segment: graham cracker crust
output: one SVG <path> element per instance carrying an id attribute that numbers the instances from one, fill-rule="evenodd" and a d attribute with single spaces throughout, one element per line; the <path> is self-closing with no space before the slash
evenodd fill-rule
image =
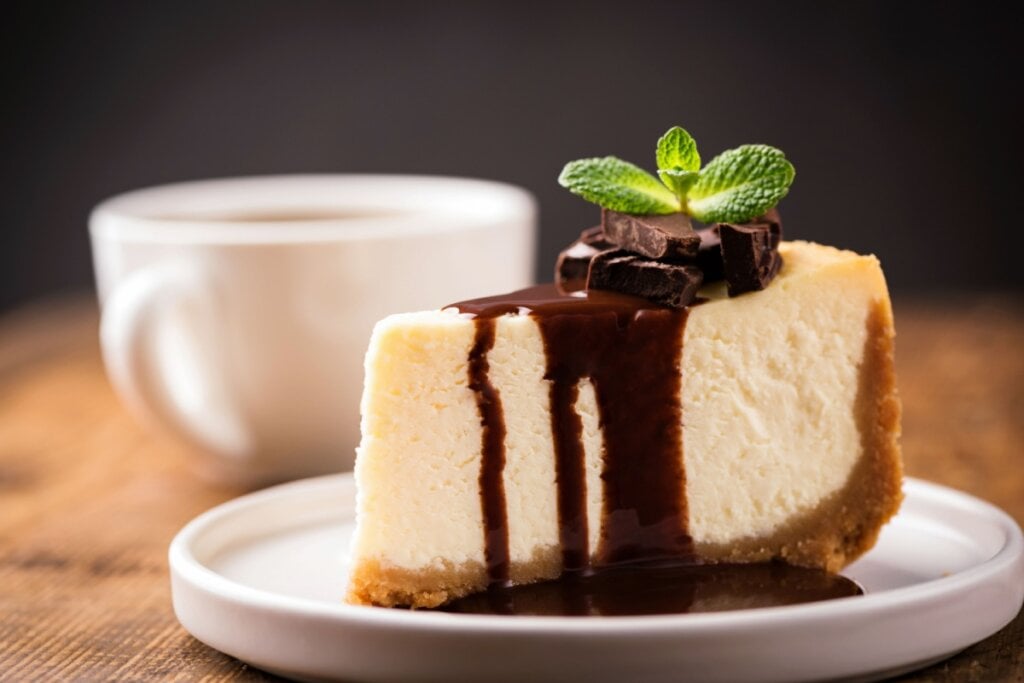
<path id="1" fill-rule="evenodd" d="M 445 560 L 425 569 L 410 569 L 384 565 L 375 560 L 364 560 L 354 568 L 346 598 L 349 603 L 390 607 L 433 608 L 469 594 L 484 590 L 488 583 L 487 570 L 481 562 L 469 562 L 456 565 Z M 521 584 L 557 578 L 562 572 L 561 549 L 555 545 L 535 549 L 529 561 L 511 563 L 509 572 L 512 583 Z"/>

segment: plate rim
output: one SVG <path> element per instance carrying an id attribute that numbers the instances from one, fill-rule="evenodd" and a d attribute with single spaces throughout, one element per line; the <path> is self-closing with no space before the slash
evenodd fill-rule
<path id="1" fill-rule="evenodd" d="M 491 636 L 498 634 L 555 634 L 564 637 L 619 633 L 627 629 L 631 636 L 677 634 L 710 636 L 718 632 L 736 633 L 738 629 L 757 629 L 785 622 L 787 626 L 808 625 L 838 617 L 873 613 L 881 618 L 890 613 L 907 610 L 1006 575 L 1024 575 L 1024 534 L 1015 520 L 997 506 L 960 490 L 911 477 L 904 477 L 903 488 L 906 498 L 921 498 L 966 508 L 987 519 L 1003 533 L 1003 544 L 991 557 L 955 573 L 909 586 L 853 597 L 807 604 L 707 613 L 584 618 L 565 616 L 515 616 L 462 614 L 388 609 L 323 601 L 286 595 L 238 583 L 204 565 L 195 554 L 193 545 L 207 527 L 244 509 L 300 491 L 355 486 L 351 471 L 299 480 L 256 491 L 219 504 L 192 519 L 175 536 L 168 549 L 173 598 L 176 580 L 184 581 L 201 590 L 257 608 L 343 623 L 370 625 L 405 631 L 425 629 Z M 1015 614 L 1020 610 L 1024 595 L 1024 585 L 1019 592 Z M 1014 618 L 1011 614 L 993 633 Z"/>

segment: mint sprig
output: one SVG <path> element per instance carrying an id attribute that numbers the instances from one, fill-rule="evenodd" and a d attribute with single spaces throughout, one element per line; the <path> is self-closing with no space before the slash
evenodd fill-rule
<path id="1" fill-rule="evenodd" d="M 700 169 L 701 161 L 694 138 L 683 128 L 677 126 L 668 130 L 657 142 L 656 155 L 656 162 L 659 170 L 679 170 L 696 172 Z"/>
<path id="2" fill-rule="evenodd" d="M 795 175 L 795 169 L 780 150 L 766 145 L 744 145 L 722 153 L 710 161 L 702 170 L 695 139 L 681 127 L 673 127 L 657 141 L 656 159 L 660 181 L 639 167 L 611 156 L 568 162 L 559 177 L 559 183 L 574 193 L 607 209 L 634 214 L 664 214 L 684 212 L 703 222 L 744 222 L 762 214 L 774 206 L 786 195 Z"/>
<path id="3" fill-rule="evenodd" d="M 664 185 L 669 189 L 682 201 L 690 187 L 696 182 L 701 163 L 695 140 L 687 131 L 678 126 L 670 129 L 658 140 L 656 152 L 656 161 L 658 169 L 658 175 Z"/>
<path id="4" fill-rule="evenodd" d="M 646 214 L 666 214 L 680 211 L 682 206 L 678 197 L 654 177 L 639 167 L 612 156 L 598 158 L 581 159 L 567 163 L 559 177 L 559 183 L 574 193 L 605 208 L 625 213 Z"/>
<path id="5" fill-rule="evenodd" d="M 795 169 L 780 150 L 766 145 L 755 144 L 742 146 L 725 152 L 714 158 L 701 172 L 698 179 L 689 189 L 686 195 L 687 212 L 705 222 L 742 222 L 760 215 L 777 204 L 787 193 L 795 175 Z"/>

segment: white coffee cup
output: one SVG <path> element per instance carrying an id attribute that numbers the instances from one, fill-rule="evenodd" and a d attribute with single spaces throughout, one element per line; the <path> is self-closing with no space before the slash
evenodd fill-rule
<path id="1" fill-rule="evenodd" d="M 524 190 L 494 182 L 456 178 L 371 175 L 262 176 L 191 182 L 134 191 L 102 202 L 90 216 L 90 230 L 102 313 L 101 340 L 107 372 L 121 397 L 136 413 L 194 445 L 209 472 L 241 482 L 258 483 L 351 469 L 359 434 L 359 406 L 363 377 L 362 361 L 374 322 L 391 313 L 438 308 L 453 301 L 520 288 L 532 282 L 536 212 L 534 200 Z"/>

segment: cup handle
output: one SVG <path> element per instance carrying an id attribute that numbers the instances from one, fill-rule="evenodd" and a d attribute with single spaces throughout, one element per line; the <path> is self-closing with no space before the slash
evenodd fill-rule
<path id="1" fill-rule="evenodd" d="M 117 285 L 103 306 L 100 329 L 104 361 L 113 385 L 124 400 L 146 419 L 178 434 L 199 448 L 237 459 L 244 457 L 249 450 L 251 439 L 228 400 L 228 378 L 224 370 L 224 363 L 213 357 L 217 342 L 213 324 L 217 316 L 210 297 L 214 290 L 208 270 L 200 264 L 183 261 L 172 261 L 144 268 Z"/>

